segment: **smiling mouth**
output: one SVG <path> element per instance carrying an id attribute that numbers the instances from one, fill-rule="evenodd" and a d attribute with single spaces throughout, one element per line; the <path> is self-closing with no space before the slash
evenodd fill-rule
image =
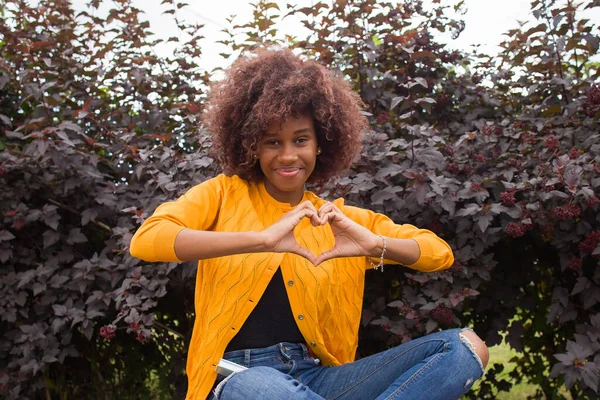
<path id="1" fill-rule="evenodd" d="M 275 170 L 277 174 L 283 177 L 293 177 L 297 175 L 298 175 L 301 170 L 301 168 L 278 168 Z"/>

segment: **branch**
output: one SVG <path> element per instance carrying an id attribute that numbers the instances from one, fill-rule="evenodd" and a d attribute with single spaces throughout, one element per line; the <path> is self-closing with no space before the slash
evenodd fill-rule
<path id="1" fill-rule="evenodd" d="M 72 213 L 77 215 L 81 215 L 82 214 L 78 211 L 57 201 L 53 199 L 48 199 L 48 201 Z M 91 219 L 90 222 L 91 222 L 110 233 L 112 233 L 112 229 L 107 225 L 95 219 Z"/>
<path id="2" fill-rule="evenodd" d="M 153 326 L 155 326 L 164 330 L 182 339 L 183 340 L 185 340 L 185 336 L 181 333 L 174 330 L 165 325 L 160 322 L 156 321 L 153 321 Z"/>
<path id="3" fill-rule="evenodd" d="M 572 9 L 569 13 L 568 17 L 572 35 L 572 39 L 575 40 L 575 38 L 576 34 L 574 25 L 575 13 L 575 9 L 572 5 L 572 1 L 568 0 L 568 7 Z M 574 47 L 575 67 L 576 77 L 579 82 L 580 76 L 580 71 L 578 59 L 577 47 Z"/>
<path id="4" fill-rule="evenodd" d="M 564 80 L 564 75 L 562 65 L 562 58 L 559 52 L 557 39 L 553 31 L 550 31 L 550 37 L 552 38 L 552 42 L 554 46 L 556 57 L 558 61 L 558 66 L 560 78 Z M 567 105 L 570 103 L 567 91 L 565 86 L 562 82 L 560 85 L 562 88 L 564 99 Z M 552 25 L 552 22 L 549 17 L 547 12 L 545 16 L 549 29 Z"/>
<path id="5" fill-rule="evenodd" d="M 53 122 L 51 114 L 44 96 L 44 91 L 42 88 L 42 84 L 40 75 L 38 69 L 35 69 L 35 72 L 37 80 L 37 84 L 38 88 L 40 91 L 41 95 L 41 99 L 48 121 L 51 126 L 54 125 Z M 40 58 L 32 55 L 32 58 L 35 62 L 37 57 L 39 63 L 39 59 Z"/>

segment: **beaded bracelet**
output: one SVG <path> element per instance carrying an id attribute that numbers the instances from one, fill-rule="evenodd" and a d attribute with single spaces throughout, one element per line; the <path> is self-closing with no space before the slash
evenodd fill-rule
<path id="1" fill-rule="evenodd" d="M 383 273 L 384 257 L 384 256 L 386 252 L 386 239 L 383 235 L 378 235 L 382 238 L 383 242 L 383 247 L 379 263 L 376 265 L 372 262 L 371 257 L 368 258 L 371 265 L 371 266 L 376 270 L 380 268 Z"/>

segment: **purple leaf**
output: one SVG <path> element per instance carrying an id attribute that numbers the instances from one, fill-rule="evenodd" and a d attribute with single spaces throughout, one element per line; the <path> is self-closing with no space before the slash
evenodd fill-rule
<path id="1" fill-rule="evenodd" d="M 83 243 L 87 242 L 87 237 L 83 234 L 79 228 L 74 228 L 70 230 L 67 240 L 67 243 L 70 244 Z"/>
<path id="2" fill-rule="evenodd" d="M 81 222 L 82 226 L 84 226 L 88 224 L 90 220 L 91 220 L 95 219 L 98 215 L 98 211 L 96 209 L 91 208 L 84 210 L 82 213 Z"/>
<path id="3" fill-rule="evenodd" d="M 42 235 L 43 241 L 43 248 L 47 248 L 51 246 L 57 242 L 60 238 L 60 234 L 53 230 L 48 230 Z"/>
<path id="4" fill-rule="evenodd" d="M 0 231 L 0 243 L 4 241 L 9 241 L 15 238 L 15 236 L 10 232 L 5 230 L 1 230 L 3 231 Z"/>

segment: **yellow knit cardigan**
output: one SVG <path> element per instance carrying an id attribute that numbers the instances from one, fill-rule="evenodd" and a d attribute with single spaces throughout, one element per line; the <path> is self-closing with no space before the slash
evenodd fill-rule
<path id="1" fill-rule="evenodd" d="M 251 253 L 199 260 L 194 301 L 196 316 L 187 362 L 188 388 L 187 399 L 203 399 L 207 397 L 217 376 L 214 368 L 224 353 L 226 346 L 239 330 L 261 297 L 277 268 L 281 268 L 286 285 L 288 298 L 299 329 L 311 350 L 325 365 L 334 366 L 353 361 L 357 347 L 364 283 L 364 272 L 370 265 L 366 257 L 339 258 L 327 261 L 316 267 L 300 256 L 286 253 Z M 227 232 L 260 231 L 279 220 L 284 214 L 292 209 L 291 205 L 278 202 L 268 194 L 263 184 L 252 184 L 236 176 L 220 175 L 194 187 L 176 201 L 161 204 L 151 217 L 147 219 L 132 238 L 130 251 L 133 256 L 149 261 L 180 261 L 173 250 L 176 235 L 185 228 Z M 409 225 L 398 225 L 385 216 L 366 210 L 344 205 L 343 198 L 333 201 L 345 215 L 379 235 L 397 238 L 412 238 L 419 244 L 421 255 L 417 262 L 409 267 L 422 271 L 433 271 L 449 268 L 454 260 L 450 247 L 432 232 Z M 294 233 L 299 243 L 317 255 L 334 246 L 334 237 L 329 224 L 315 229 L 306 218 L 297 226 Z M 302 201 L 309 200 L 318 208 L 326 201 L 306 191 Z"/>

